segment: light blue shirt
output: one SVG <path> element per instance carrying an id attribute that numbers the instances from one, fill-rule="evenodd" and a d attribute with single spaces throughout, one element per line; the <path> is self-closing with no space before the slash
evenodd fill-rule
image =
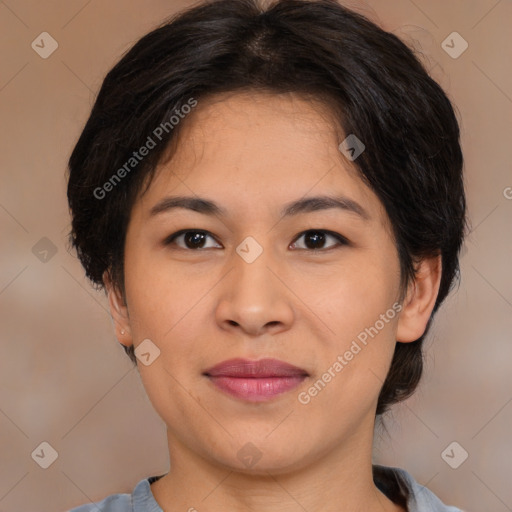
<path id="1" fill-rule="evenodd" d="M 158 478 L 153 476 L 145 478 L 138 482 L 131 494 L 113 494 L 98 502 L 87 504 L 72 509 L 68 512 L 164 512 L 155 499 L 150 488 L 150 484 Z M 451 506 L 444 505 L 431 491 L 417 483 L 414 479 L 407 471 L 397 468 L 385 468 L 400 479 L 403 483 L 405 487 L 404 492 L 407 492 L 407 508 L 408 512 L 462 512 L 461 509 Z M 381 486 L 377 483 L 378 487 L 386 494 Z"/>

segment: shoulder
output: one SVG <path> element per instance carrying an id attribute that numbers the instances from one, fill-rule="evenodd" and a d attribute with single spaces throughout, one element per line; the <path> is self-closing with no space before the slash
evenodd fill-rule
<path id="1" fill-rule="evenodd" d="M 98 502 L 86 504 L 80 506 L 72 509 L 68 512 L 97 512 L 99 509 L 103 512 L 133 512 L 132 499 L 131 495 L 125 493 L 123 494 L 113 494 Z"/>
<path id="2" fill-rule="evenodd" d="M 81 505 L 68 511 L 69 512 L 102 512 L 163 512 L 155 500 L 151 492 L 150 484 L 158 478 L 153 476 L 139 481 L 131 494 L 124 493 L 120 494 L 113 494 L 98 502 Z"/>
<path id="3" fill-rule="evenodd" d="M 462 512 L 461 509 L 451 506 L 446 505 L 431 491 L 426 487 L 421 485 L 406 471 L 399 468 L 380 466 L 376 465 L 374 468 L 374 478 L 380 481 L 383 489 L 398 489 L 406 502 L 408 512 Z"/>

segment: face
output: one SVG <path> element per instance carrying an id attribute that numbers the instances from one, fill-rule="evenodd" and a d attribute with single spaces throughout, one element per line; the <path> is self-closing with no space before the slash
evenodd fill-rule
<path id="1" fill-rule="evenodd" d="M 278 473 L 303 467 L 324 457 L 367 446 L 371 441 L 377 399 L 392 358 L 399 322 L 400 273 L 398 256 L 387 215 L 375 194 L 363 184 L 357 173 L 338 148 L 341 141 L 325 107 L 294 95 L 240 94 L 223 95 L 198 105 L 184 123 L 174 158 L 160 167 L 148 191 L 135 202 L 128 227 L 125 248 L 126 325 L 128 333 L 121 341 L 141 348 L 150 364 L 138 363 L 141 378 L 153 406 L 168 426 L 170 444 L 206 460 L 243 471 Z M 240 358 L 251 362 L 271 358 L 300 369 L 295 372 L 279 363 L 249 377 L 245 372 L 257 371 L 248 364 L 207 375 L 209 370 L 223 361 Z M 219 210 L 175 206 L 166 199 L 184 196 L 214 203 Z M 317 196 L 339 199 L 339 206 L 325 201 L 303 202 Z"/>

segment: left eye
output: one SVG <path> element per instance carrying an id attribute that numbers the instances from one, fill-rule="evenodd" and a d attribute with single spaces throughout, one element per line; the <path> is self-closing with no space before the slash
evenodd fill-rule
<path id="1" fill-rule="evenodd" d="M 323 230 L 308 230 L 301 234 L 297 240 L 304 237 L 306 243 L 306 247 L 298 247 L 300 249 L 305 249 L 318 250 L 327 249 L 324 247 L 319 247 L 319 245 L 323 245 L 328 237 L 332 238 L 339 243 L 326 248 L 330 249 L 340 245 L 348 245 L 348 241 L 346 238 L 339 234 Z M 291 245 L 297 248 L 297 241 L 295 242 Z"/>

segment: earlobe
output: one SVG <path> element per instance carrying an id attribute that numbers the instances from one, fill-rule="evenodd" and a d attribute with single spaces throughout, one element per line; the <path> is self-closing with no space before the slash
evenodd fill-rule
<path id="1" fill-rule="evenodd" d="M 128 309 L 121 292 L 112 282 L 107 270 L 103 275 L 103 280 L 109 304 L 110 311 L 113 322 L 115 333 L 119 343 L 129 347 L 133 344 L 130 325 L 130 321 L 128 313 Z"/>
<path id="2" fill-rule="evenodd" d="M 420 338 L 424 333 L 436 301 L 439 289 L 442 272 L 442 262 L 441 255 L 421 260 L 418 266 L 415 278 L 409 285 L 406 296 L 403 303 L 403 308 L 399 318 L 396 337 L 397 341 L 405 343 L 414 341 Z"/>

